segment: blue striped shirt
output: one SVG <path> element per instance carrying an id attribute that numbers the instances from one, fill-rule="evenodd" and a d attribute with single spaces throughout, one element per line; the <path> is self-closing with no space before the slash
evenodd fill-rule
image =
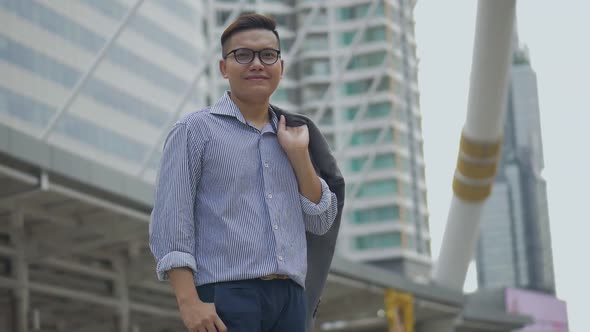
<path id="1" fill-rule="evenodd" d="M 214 106 L 188 115 L 176 123 L 166 139 L 155 194 L 155 200 L 150 223 L 150 246 L 157 263 L 157 275 L 160 280 L 167 280 L 167 271 L 173 268 L 186 267 L 192 269 L 196 285 L 225 281 L 251 279 L 271 274 L 285 274 L 304 287 L 307 265 L 305 231 L 320 235 L 329 231 L 337 213 L 336 196 L 321 177 L 322 194 L 320 202 L 315 204 L 299 193 L 297 179 L 288 158 L 278 142 L 276 132 L 278 120 L 274 112 L 270 112 L 270 122 L 261 131 L 248 123 L 226 92 Z"/>

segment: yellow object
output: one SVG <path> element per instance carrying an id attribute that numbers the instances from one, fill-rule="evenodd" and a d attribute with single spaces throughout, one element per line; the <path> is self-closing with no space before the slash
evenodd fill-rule
<path id="1" fill-rule="evenodd" d="M 389 332 L 414 332 L 414 312 L 413 295 L 406 293 L 398 292 L 392 289 L 386 289 L 384 302 L 385 306 L 386 316 L 388 320 L 389 328 Z M 400 323 L 400 314 L 403 318 Z"/>
<path id="2" fill-rule="evenodd" d="M 490 195 L 492 188 L 494 179 L 500 158 L 500 154 L 502 145 L 502 139 L 495 142 L 478 142 L 467 138 L 461 134 L 460 151 L 457 163 L 457 170 L 461 177 L 454 176 L 453 185 L 453 191 L 460 199 L 470 202 L 479 202 L 483 201 Z"/>
<path id="3" fill-rule="evenodd" d="M 492 188 L 493 183 L 490 183 L 483 186 L 479 186 L 471 184 L 467 184 L 456 178 L 454 178 L 453 183 L 453 191 L 457 196 L 465 201 L 472 202 L 480 202 L 486 199 L 490 195 Z"/>
<path id="4" fill-rule="evenodd" d="M 495 175 L 498 162 L 497 161 L 489 162 L 475 162 L 464 159 L 459 156 L 457 164 L 457 170 L 464 176 L 471 179 L 483 180 L 484 179 L 493 178 Z"/>
<path id="5" fill-rule="evenodd" d="M 460 143 L 460 148 L 461 152 L 472 158 L 483 159 L 495 158 L 499 155 L 502 145 L 502 140 L 499 140 L 496 142 L 491 143 L 487 142 L 477 142 L 466 138 L 462 133 Z"/>

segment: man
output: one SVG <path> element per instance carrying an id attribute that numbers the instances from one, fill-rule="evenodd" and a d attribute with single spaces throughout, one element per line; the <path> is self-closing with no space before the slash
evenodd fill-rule
<path id="1" fill-rule="evenodd" d="M 158 279 L 169 279 L 174 289 L 183 321 L 190 332 L 237 331 L 260 332 L 301 332 L 306 330 L 306 304 L 304 290 L 307 270 L 306 231 L 319 236 L 329 231 L 339 211 L 336 196 L 317 174 L 308 149 L 309 133 L 307 126 L 287 127 L 284 114 L 279 116 L 269 104 L 269 98 L 277 87 L 283 73 L 283 61 L 280 57 L 280 43 L 274 20 L 261 15 L 252 14 L 241 16 L 225 30 L 221 37 L 223 59 L 219 63 L 221 73 L 229 82 L 230 90 L 209 108 L 190 114 L 175 124 L 165 142 L 150 226 L 150 247 L 156 259 Z"/>

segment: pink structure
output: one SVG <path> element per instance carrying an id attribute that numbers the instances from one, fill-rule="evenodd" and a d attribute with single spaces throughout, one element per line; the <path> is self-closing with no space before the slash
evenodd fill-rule
<path id="1" fill-rule="evenodd" d="M 506 311 L 509 313 L 527 315 L 533 319 L 534 323 L 519 331 L 520 332 L 568 332 L 567 310 L 566 303 L 548 294 L 526 290 L 510 288 L 505 288 Z"/>

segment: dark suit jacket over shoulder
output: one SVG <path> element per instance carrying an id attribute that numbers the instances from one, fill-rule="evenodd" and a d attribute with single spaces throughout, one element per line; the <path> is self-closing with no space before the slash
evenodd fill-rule
<path id="1" fill-rule="evenodd" d="M 317 126 L 308 118 L 299 114 L 289 113 L 271 104 L 271 108 L 280 119 L 281 114 L 285 116 L 287 126 L 295 127 L 307 124 L 309 132 L 309 150 L 312 162 L 319 176 L 326 181 L 331 191 L 337 196 L 338 206 L 338 213 L 331 229 L 325 234 L 321 236 L 306 233 L 307 243 L 307 274 L 306 278 L 307 314 L 307 321 L 308 331 L 312 328 L 315 316 L 326 281 L 334 253 L 345 199 L 345 182 L 327 142 Z"/>

